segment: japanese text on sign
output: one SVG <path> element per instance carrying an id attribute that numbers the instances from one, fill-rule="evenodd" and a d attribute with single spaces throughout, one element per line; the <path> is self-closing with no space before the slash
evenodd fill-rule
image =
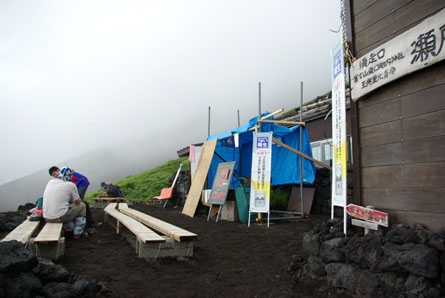
<path id="1" fill-rule="evenodd" d="M 427 19 L 418 25 L 359 58 L 351 65 L 351 75 L 352 99 L 355 100 L 377 88 L 410 73 L 436 63 L 445 58 L 445 9 L 442 9 L 439 13 Z"/>

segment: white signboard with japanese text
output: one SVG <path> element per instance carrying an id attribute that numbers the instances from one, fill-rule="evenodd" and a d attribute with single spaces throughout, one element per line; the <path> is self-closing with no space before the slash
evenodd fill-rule
<path id="1" fill-rule="evenodd" d="M 341 41 L 332 52 L 332 69 L 331 73 L 332 85 L 332 164 L 332 206 L 346 206 L 347 190 L 347 186 L 346 181 L 347 175 L 346 152 L 347 148 L 346 144 L 346 116 L 345 93 L 344 57 L 343 50 L 343 45 Z"/>
<path id="2" fill-rule="evenodd" d="M 268 213 L 270 204 L 270 188 L 271 166 L 272 142 L 272 132 L 263 132 L 261 133 L 254 133 L 253 138 L 252 160 L 251 177 L 250 208 L 249 208 L 250 212 L 255 212 Z"/>
<path id="3" fill-rule="evenodd" d="M 414 27 L 356 60 L 352 65 L 350 69 L 351 79 L 351 96 L 354 101 L 374 90 L 382 86 L 403 76 L 431 65 L 445 59 L 445 9 L 442 10 Z"/>

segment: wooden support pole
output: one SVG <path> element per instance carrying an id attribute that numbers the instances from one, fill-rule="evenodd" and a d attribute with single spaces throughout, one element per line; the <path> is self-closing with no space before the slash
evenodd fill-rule
<path id="1" fill-rule="evenodd" d="M 282 108 L 280 109 L 275 111 L 264 116 L 260 118 L 260 120 L 264 120 L 271 117 L 284 111 L 284 108 Z"/>
<path id="2" fill-rule="evenodd" d="M 263 120 L 261 118 L 258 122 L 276 123 L 279 124 L 285 124 L 298 125 L 305 126 L 305 122 L 288 121 L 284 120 Z"/>
<path id="3" fill-rule="evenodd" d="M 331 167 L 309 156 L 287 145 L 281 142 L 275 138 L 273 138 L 273 142 L 299 155 L 306 158 L 306 159 L 310 160 L 319 165 L 330 170 L 332 170 Z"/>

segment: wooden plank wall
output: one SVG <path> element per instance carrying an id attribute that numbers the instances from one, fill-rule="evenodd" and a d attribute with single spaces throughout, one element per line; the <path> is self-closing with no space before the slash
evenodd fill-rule
<path id="1" fill-rule="evenodd" d="M 390 212 L 390 224 L 401 223 L 411 224 L 420 223 L 431 229 L 445 229 L 445 60 L 432 66 L 409 75 L 382 87 L 358 100 L 358 120 L 360 149 L 361 203 Z M 351 2 L 351 11 L 354 52 L 357 58 L 404 32 L 445 7 L 445 1 L 429 0 L 360 0 Z"/>
<path id="2" fill-rule="evenodd" d="M 306 122 L 306 126 L 310 142 L 314 142 L 328 139 L 332 138 L 332 118 L 330 115 L 326 120 L 322 117 L 317 119 Z M 346 135 L 351 135 L 351 126 L 350 109 L 346 109 L 346 116 L 347 128 Z"/>

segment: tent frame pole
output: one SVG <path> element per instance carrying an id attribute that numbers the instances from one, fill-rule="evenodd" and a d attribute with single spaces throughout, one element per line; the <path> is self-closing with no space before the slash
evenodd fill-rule
<path id="1" fill-rule="evenodd" d="M 304 203 L 303 184 L 303 156 L 300 155 L 300 192 L 301 206 L 301 210 L 303 217 L 304 215 Z M 301 81 L 300 88 L 301 92 L 300 101 L 300 122 L 304 122 L 302 120 L 303 100 L 303 81 Z M 300 134 L 299 147 L 300 151 L 302 151 L 302 135 L 303 129 L 301 124 L 299 130 Z"/>

